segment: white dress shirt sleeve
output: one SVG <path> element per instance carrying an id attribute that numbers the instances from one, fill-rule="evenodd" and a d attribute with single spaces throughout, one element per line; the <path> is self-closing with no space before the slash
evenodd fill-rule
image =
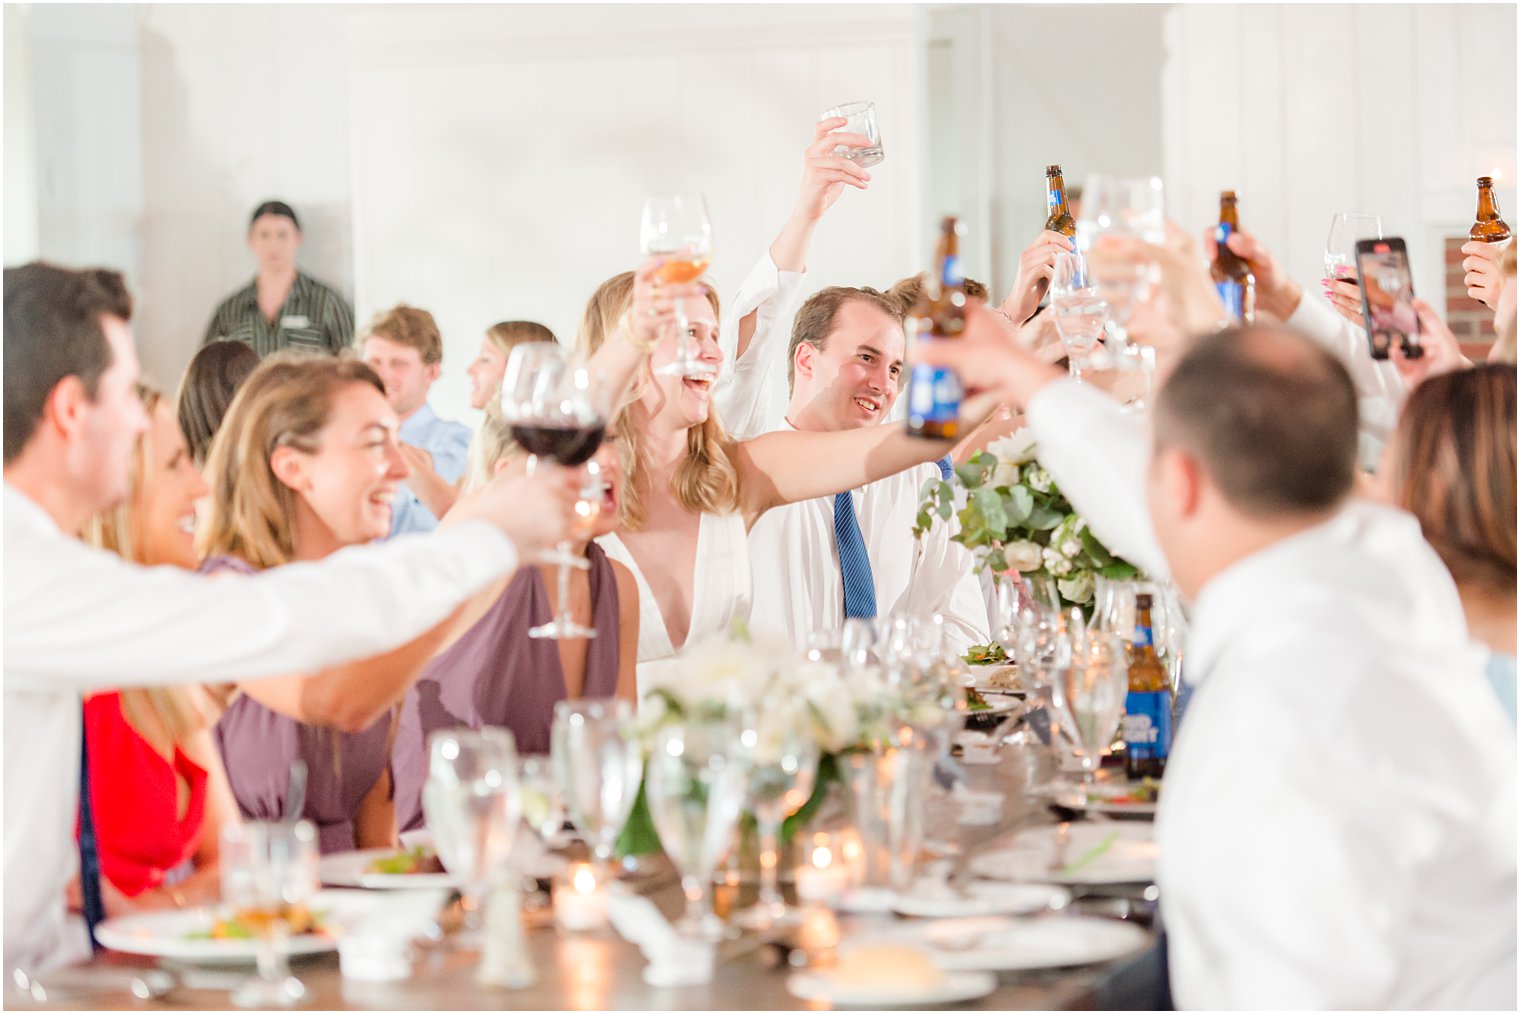
<path id="1" fill-rule="evenodd" d="M 1364 331 L 1338 315 L 1328 303 L 1305 292 L 1285 324 L 1305 334 L 1339 359 L 1350 373 L 1358 398 L 1359 434 L 1359 462 L 1364 469 L 1375 470 L 1383 447 L 1395 427 L 1407 392 L 1402 376 L 1391 362 L 1371 359 Z"/>
<path id="2" fill-rule="evenodd" d="M 973 552 L 951 539 L 959 530 L 959 520 L 953 516 L 950 522 L 938 524 L 922 536 L 916 548 L 917 554 L 907 590 L 905 607 L 908 614 L 916 616 L 943 615 L 946 622 L 946 648 L 962 655 L 972 644 L 983 644 L 989 641 L 987 608 Z M 965 490 L 956 486 L 956 511 L 965 505 Z"/>
<path id="3" fill-rule="evenodd" d="M 776 428 L 776 413 L 782 389 L 779 383 L 785 375 L 785 352 L 790 336 L 790 322 L 805 273 L 780 271 L 767 250 L 752 269 L 726 310 L 720 329 L 719 343 L 724 353 L 725 371 L 712 395 L 726 430 L 737 439 L 749 439 Z M 755 330 L 743 356 L 737 355 L 740 322 L 753 311 L 755 315 Z"/>
<path id="4" fill-rule="evenodd" d="M 53 530 L 13 535 L 7 518 L 5 573 L 4 658 L 7 684 L 17 689 L 75 689 L 240 680 L 305 671 L 381 653 L 409 641 L 440 622 L 467 597 L 514 569 L 518 555 L 511 541 L 491 525 L 477 521 L 429 535 L 402 537 L 386 544 L 347 548 L 317 563 L 291 563 L 245 578 L 211 578 L 172 567 L 140 568 Z"/>
<path id="5" fill-rule="evenodd" d="M 1170 572 L 1152 526 L 1146 496 L 1146 472 L 1150 455 L 1148 430 L 1104 393 L 1064 378 L 1044 387 L 1027 405 L 1027 420 L 1037 440 L 1039 461 L 1105 547 L 1146 572 L 1153 580 L 1165 580 Z"/>

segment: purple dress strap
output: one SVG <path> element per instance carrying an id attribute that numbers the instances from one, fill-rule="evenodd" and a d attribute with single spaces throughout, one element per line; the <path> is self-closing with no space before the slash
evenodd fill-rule
<path id="1" fill-rule="evenodd" d="M 556 640 L 529 638 L 528 630 L 551 619 L 549 594 L 537 566 L 522 568 L 485 615 L 450 647 L 432 661 L 403 701 L 392 757 L 397 827 L 403 831 L 423 826 L 421 793 L 428 766 L 427 739 L 433 731 L 451 728 L 503 727 L 513 732 L 519 756 L 548 753 L 554 704 L 568 697 Z M 619 596 L 612 563 L 594 542 L 588 547 L 590 593 L 596 637 L 588 642 L 583 698 L 612 697 L 616 694 L 619 656 Z"/>
<path id="2" fill-rule="evenodd" d="M 324 854 L 358 848 L 354 822 L 361 803 L 386 769 L 390 721 L 389 713 L 361 732 L 349 733 L 303 724 L 268 709 L 243 693 L 235 698 L 213 730 L 234 798 L 244 820 L 278 820 L 290 816 L 285 811 L 291 766 L 297 759 L 305 762 L 309 773 L 302 816 L 318 828 L 320 851 Z M 206 574 L 226 569 L 249 575 L 257 571 L 239 558 L 220 557 L 207 560 L 200 569 Z"/>

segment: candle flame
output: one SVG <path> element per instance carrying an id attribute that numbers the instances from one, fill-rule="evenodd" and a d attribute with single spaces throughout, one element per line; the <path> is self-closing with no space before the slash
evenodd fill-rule
<path id="1" fill-rule="evenodd" d="M 593 893 L 596 888 L 596 874 L 589 866 L 580 866 L 573 875 L 573 886 L 578 893 L 585 894 Z"/>
<path id="2" fill-rule="evenodd" d="M 812 855 L 812 864 L 817 868 L 827 868 L 832 862 L 832 854 L 829 848 L 822 846 L 814 848 Z"/>

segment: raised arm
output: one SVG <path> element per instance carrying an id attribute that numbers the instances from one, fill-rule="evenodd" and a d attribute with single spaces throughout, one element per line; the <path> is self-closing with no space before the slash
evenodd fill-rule
<path id="1" fill-rule="evenodd" d="M 746 278 L 724 316 L 718 341 L 725 354 L 725 373 L 713 396 L 727 429 L 741 440 L 772 429 L 766 411 L 778 378 L 784 374 L 784 357 L 790 320 L 806 269 L 806 261 L 816 227 L 846 185 L 867 190 L 871 175 L 851 161 L 833 154 L 835 146 L 860 147 L 870 144 L 862 134 L 829 133 L 848 122 L 841 117 L 820 121 L 812 143 L 804 150 L 804 172 L 797 202 L 780 233 Z"/>

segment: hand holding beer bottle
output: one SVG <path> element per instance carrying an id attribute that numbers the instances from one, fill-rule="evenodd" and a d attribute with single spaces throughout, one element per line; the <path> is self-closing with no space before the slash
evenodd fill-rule
<path id="1" fill-rule="evenodd" d="M 957 217 L 949 216 L 942 219 L 934 272 L 928 280 L 923 297 L 910 316 L 908 330 L 916 351 L 920 346 L 959 339 L 965 327 L 966 311 L 965 285 L 960 263 L 959 240 L 964 228 Z M 913 436 L 935 439 L 954 439 L 960 435 L 961 382 L 955 370 L 916 361 L 916 354 L 907 389 L 908 405 L 907 432 Z"/>

